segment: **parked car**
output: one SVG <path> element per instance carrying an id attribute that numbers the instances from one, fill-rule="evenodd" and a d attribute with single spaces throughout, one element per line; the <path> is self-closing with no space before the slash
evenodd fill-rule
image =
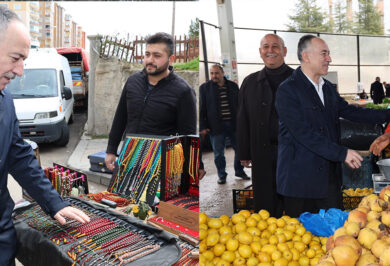
<path id="1" fill-rule="evenodd" d="M 23 75 L 11 81 L 7 88 L 13 95 L 16 113 L 19 120 L 19 126 L 22 137 L 38 143 L 43 143 L 54 142 L 61 146 L 65 146 L 69 140 L 69 130 L 68 123 L 71 123 L 73 119 L 73 103 L 74 105 L 72 78 L 68 60 L 64 57 L 58 54 L 55 49 L 41 49 L 37 48 L 30 51 L 30 55 L 25 61 L 25 69 Z"/>

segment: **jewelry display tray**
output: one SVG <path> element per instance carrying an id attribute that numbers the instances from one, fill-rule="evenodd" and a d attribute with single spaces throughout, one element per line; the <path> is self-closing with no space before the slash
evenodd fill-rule
<path id="1" fill-rule="evenodd" d="M 73 205 L 83 208 L 101 216 L 117 222 L 140 234 L 152 240 L 162 247 L 155 252 L 147 255 L 125 265 L 137 266 L 156 265 L 172 265 L 179 260 L 181 254 L 181 250 L 177 243 L 177 238 L 170 234 L 162 230 L 146 224 L 136 218 L 121 214 L 111 209 L 98 206 L 79 198 L 67 197 L 66 199 Z M 47 237 L 41 232 L 31 227 L 21 219 L 17 220 L 13 219 L 17 235 L 18 247 L 17 259 L 24 265 L 32 265 L 49 266 L 71 265 L 74 261 L 68 256 L 66 252 L 73 243 L 65 245 L 59 246 Z M 13 210 L 13 217 L 14 217 L 36 206 L 36 203 L 31 203 L 30 205 Z M 77 263 L 74 265 L 97 265 L 88 263 L 82 264 Z M 45 219 L 52 219 L 48 215 Z M 119 260 L 118 262 L 112 265 L 119 265 Z"/>

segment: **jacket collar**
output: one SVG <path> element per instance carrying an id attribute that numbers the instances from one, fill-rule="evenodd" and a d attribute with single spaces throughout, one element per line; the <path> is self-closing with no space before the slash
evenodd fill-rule
<path id="1" fill-rule="evenodd" d="M 257 75 L 256 80 L 259 82 L 266 79 L 266 76 L 265 67 L 260 71 L 259 71 Z"/>

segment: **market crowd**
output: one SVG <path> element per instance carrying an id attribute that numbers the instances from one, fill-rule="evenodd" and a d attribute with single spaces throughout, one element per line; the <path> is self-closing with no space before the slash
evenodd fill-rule
<path id="1" fill-rule="evenodd" d="M 340 118 L 360 123 L 384 123 L 390 121 L 390 110 L 377 110 L 363 108 L 348 104 L 338 93 L 336 86 L 324 78 L 332 61 L 327 43 L 322 39 L 313 35 L 303 35 L 297 45 L 297 56 L 301 65 L 294 70 L 284 62 L 287 51 L 283 38 L 275 34 L 267 34 L 260 41 L 259 54 L 265 65 L 263 69 L 249 75 L 244 79 L 240 88 L 232 82 L 223 77 L 223 68 L 219 65 L 212 65 L 210 73 L 212 78 L 200 87 L 200 134 L 209 134 L 214 152 L 215 164 L 218 171 L 218 184 L 224 184 L 226 179 L 224 151 L 225 145 L 225 137 L 229 137 L 235 152 L 234 164 L 235 176 L 246 178 L 242 173 L 238 163 L 247 168 L 251 168 L 252 185 L 254 197 L 254 212 L 265 209 L 274 217 L 280 217 L 284 213 L 292 217 L 297 217 L 305 211 L 316 213 L 321 209 L 336 208 L 342 209 L 342 162 L 353 169 L 359 168 L 363 159 L 358 152 L 341 145 Z M 370 150 L 376 155 L 390 143 L 390 134 L 384 134 L 372 143 Z M 371 88 L 371 95 L 375 102 L 381 102 L 385 94 Z M 382 85 L 377 77 L 377 82 L 383 90 Z"/>

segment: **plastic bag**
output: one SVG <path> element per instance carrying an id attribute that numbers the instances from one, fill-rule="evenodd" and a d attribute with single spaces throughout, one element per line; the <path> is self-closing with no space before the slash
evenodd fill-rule
<path id="1" fill-rule="evenodd" d="M 340 210 L 341 209 L 332 208 L 327 211 L 321 209 L 317 215 L 312 213 L 306 212 L 300 215 L 299 219 L 302 223 L 305 228 L 313 234 L 317 236 L 324 236 L 328 237 L 334 234 L 334 231 L 343 226 L 345 221 L 348 217 L 348 212 Z"/>

